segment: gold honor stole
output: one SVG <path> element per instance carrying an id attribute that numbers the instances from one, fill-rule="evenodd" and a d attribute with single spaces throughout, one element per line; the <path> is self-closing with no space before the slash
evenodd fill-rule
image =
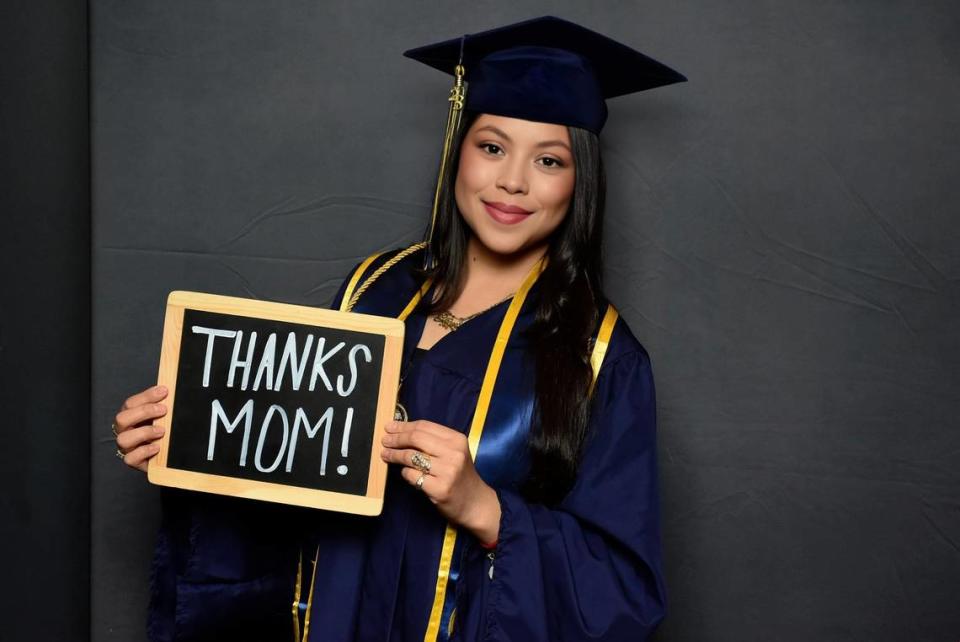
<path id="1" fill-rule="evenodd" d="M 479 395 L 476 409 L 468 435 L 468 440 L 471 457 L 475 460 L 502 360 L 515 323 L 526 297 L 545 265 L 542 258 L 532 269 L 515 295 L 502 322 L 487 366 Z M 430 616 L 424 638 L 424 642 L 435 642 L 439 636 L 447 593 L 447 587 L 458 531 L 456 526 L 448 524 L 445 531 L 438 568 L 434 598 Z M 613 305 L 608 305 L 591 356 L 593 378 L 590 388 L 591 393 L 603 361 L 618 315 Z M 447 626 L 447 634 L 451 633 L 456 614 L 454 610 L 450 616 Z"/>

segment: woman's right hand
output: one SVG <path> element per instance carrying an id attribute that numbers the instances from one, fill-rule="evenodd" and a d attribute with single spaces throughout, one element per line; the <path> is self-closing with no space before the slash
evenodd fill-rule
<path id="1" fill-rule="evenodd" d="M 116 415 L 114 421 L 117 448 L 123 455 L 124 463 L 143 472 L 147 472 L 147 461 L 159 452 L 160 446 L 157 440 L 164 435 L 164 428 L 152 424 L 153 420 L 163 416 L 167 411 L 166 406 L 160 402 L 167 397 L 168 392 L 165 386 L 153 386 L 128 398 Z"/>

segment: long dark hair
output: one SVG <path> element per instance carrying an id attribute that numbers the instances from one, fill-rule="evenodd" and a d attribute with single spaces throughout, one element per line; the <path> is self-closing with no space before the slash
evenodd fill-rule
<path id="1" fill-rule="evenodd" d="M 568 126 L 575 169 L 574 189 L 568 213 L 551 237 L 547 253 L 547 267 L 538 279 L 535 321 L 527 331 L 534 354 L 536 378 L 533 423 L 529 443 L 531 469 L 522 492 L 528 500 L 555 505 L 566 495 L 575 480 L 580 453 L 588 427 L 590 412 L 588 392 L 591 385 L 590 340 L 598 320 L 598 310 L 602 296 L 602 229 L 605 192 L 605 179 L 598 137 L 593 132 Z M 455 136 L 446 169 L 441 179 L 439 207 L 430 250 L 435 262 L 424 274 L 435 279 L 437 296 L 427 304 L 430 314 L 448 309 L 462 293 L 467 245 L 471 231 L 459 213 L 455 198 L 455 184 L 464 137 L 478 115 L 466 113 Z"/>

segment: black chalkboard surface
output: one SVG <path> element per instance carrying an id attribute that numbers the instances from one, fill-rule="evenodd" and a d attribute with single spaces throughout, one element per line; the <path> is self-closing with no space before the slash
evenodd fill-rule
<path id="1" fill-rule="evenodd" d="M 394 319 L 190 292 L 173 292 L 168 299 L 159 381 L 170 389 L 162 449 L 151 461 L 148 473 L 151 483 L 362 514 L 380 514 L 386 466 L 378 455 L 379 435 L 395 408 L 403 323 Z"/>

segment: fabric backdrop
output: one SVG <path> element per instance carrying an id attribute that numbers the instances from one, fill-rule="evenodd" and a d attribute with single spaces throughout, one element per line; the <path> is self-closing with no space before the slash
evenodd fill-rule
<path id="1" fill-rule="evenodd" d="M 960 224 L 956 202 L 960 199 L 960 9 L 954 0 L 913 3 L 892 0 L 768 1 L 458 2 L 93 0 L 90 15 L 92 64 L 93 318 L 91 631 L 93 640 L 142 640 L 150 556 L 158 515 L 158 491 L 114 458 L 109 421 L 123 398 L 155 381 L 165 295 L 175 288 L 325 306 L 345 273 L 361 256 L 418 240 L 428 215 L 449 83 L 446 76 L 401 57 L 406 48 L 547 13 L 571 19 L 637 47 L 688 75 L 690 82 L 610 101 L 611 117 L 602 137 L 610 188 L 606 244 L 608 292 L 652 356 L 657 386 L 665 551 L 671 612 L 657 636 L 662 641 L 839 640 L 955 641 L 960 637 L 960 393 Z"/>

